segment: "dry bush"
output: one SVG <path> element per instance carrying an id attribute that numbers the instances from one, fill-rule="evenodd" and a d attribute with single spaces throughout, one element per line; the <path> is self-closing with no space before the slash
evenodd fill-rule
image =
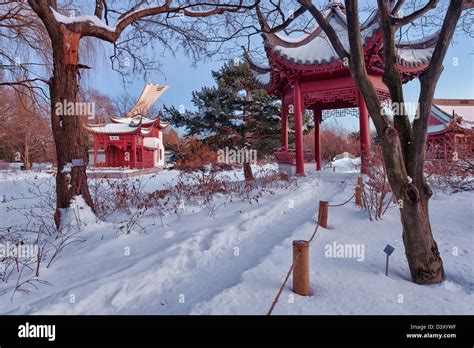
<path id="1" fill-rule="evenodd" d="M 150 176 L 143 176 L 132 178 L 117 179 L 103 178 L 90 181 L 90 190 L 94 205 L 96 215 L 100 218 L 104 218 L 113 213 L 113 212 L 122 211 L 129 212 L 130 207 L 137 207 L 142 202 L 144 193 L 145 186 L 151 181 L 157 178 L 155 174 Z"/>
<path id="2" fill-rule="evenodd" d="M 359 144 L 357 138 L 354 134 L 346 132 L 344 129 L 332 128 L 322 129 L 320 134 L 321 140 L 321 160 L 324 162 L 332 161 L 335 156 L 344 152 L 347 152 L 356 156 L 359 154 Z M 304 136 L 304 145 L 305 149 L 309 149 L 314 157 L 314 129 Z"/>
<path id="3" fill-rule="evenodd" d="M 434 188 L 453 193 L 458 192 L 472 190 L 474 189 L 474 136 L 470 136 L 463 138 L 463 142 L 459 145 L 459 139 L 453 137 L 447 138 L 447 147 L 448 151 L 445 159 L 444 156 L 437 156 L 428 150 L 427 159 L 425 165 L 425 173 L 427 180 Z"/>
<path id="4" fill-rule="evenodd" d="M 24 179 L 30 186 L 28 194 L 16 197 L 4 197 L 0 204 L 4 204 L 6 211 L 21 215 L 20 223 L 0 228 L 0 244 L 36 246 L 35 254 L 22 257 L 5 256 L 0 259 L 0 281 L 7 282 L 13 277 L 15 284 L 12 294 L 12 301 L 15 293 L 28 293 L 42 285 L 53 285 L 40 278 L 41 268 L 49 268 L 66 247 L 86 241 L 80 234 L 84 226 L 80 218 L 75 211 L 71 211 L 71 220 L 63 219 L 60 228 L 56 228 L 54 217 L 56 209 L 54 185 L 51 181 L 36 178 L 32 180 Z M 20 206 L 13 203 L 25 200 L 34 200 L 33 204 Z"/>
<path id="5" fill-rule="evenodd" d="M 207 165 L 216 163 L 217 159 L 217 153 L 211 150 L 208 146 L 198 139 L 194 137 L 184 139 L 181 149 L 176 155 L 176 160 L 175 169 L 183 171 L 190 172 L 202 169 Z"/>
<path id="6" fill-rule="evenodd" d="M 375 151 L 371 153 L 368 159 L 369 173 L 363 176 L 362 203 L 362 208 L 368 213 L 369 221 L 380 220 L 384 214 L 393 202 L 393 196 L 382 157 L 381 148 L 377 147 Z M 354 187 L 358 184 L 354 183 Z"/>

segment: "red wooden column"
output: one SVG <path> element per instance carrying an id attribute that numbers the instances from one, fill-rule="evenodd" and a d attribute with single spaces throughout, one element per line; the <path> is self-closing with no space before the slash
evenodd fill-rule
<path id="1" fill-rule="evenodd" d="M 282 127 L 282 131 L 281 146 L 288 150 L 288 106 L 285 102 L 283 94 L 281 101 L 281 111 Z"/>
<path id="2" fill-rule="evenodd" d="M 109 145 L 109 141 L 107 136 L 105 137 L 107 137 L 105 141 L 104 142 L 104 146 L 106 154 L 106 167 L 110 167 L 111 147 Z"/>
<path id="3" fill-rule="evenodd" d="M 143 169 L 144 167 L 144 140 L 142 137 L 141 146 L 141 168 L 139 169 Z"/>
<path id="4" fill-rule="evenodd" d="M 130 168 L 136 168 L 136 162 L 137 152 L 136 150 L 137 138 L 136 134 L 133 134 L 132 139 L 132 155 L 130 159 L 131 164 L 129 162 Z"/>
<path id="5" fill-rule="evenodd" d="M 359 119 L 360 131 L 360 140 L 361 162 L 361 173 L 366 174 L 368 173 L 369 166 L 368 161 L 368 157 L 370 154 L 370 144 L 369 117 L 365 102 L 363 97 L 359 91 L 358 96 Z"/>
<path id="6" fill-rule="evenodd" d="M 97 165 L 97 153 L 98 143 L 98 139 L 97 135 L 94 135 L 94 149 L 93 162 L 94 162 L 93 166 L 96 167 Z"/>
<path id="7" fill-rule="evenodd" d="M 321 170 L 321 152 L 320 125 L 322 118 L 322 111 L 320 107 L 321 106 L 317 106 L 313 109 L 314 113 L 314 127 L 315 133 L 314 131 L 315 139 L 314 137 L 315 147 L 315 152 L 316 170 L 319 171 Z"/>
<path id="8" fill-rule="evenodd" d="M 302 99 L 299 80 L 295 78 L 294 85 L 294 100 L 295 134 L 296 161 L 296 174 L 301 176 L 305 175 L 304 170 L 304 165 L 303 142 L 302 119 Z"/>

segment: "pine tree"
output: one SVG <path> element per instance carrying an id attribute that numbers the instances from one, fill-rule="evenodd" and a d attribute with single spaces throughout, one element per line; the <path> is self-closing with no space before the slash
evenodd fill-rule
<path id="1" fill-rule="evenodd" d="M 212 71 L 212 75 L 217 85 L 212 87 L 204 87 L 199 91 L 194 91 L 192 95 L 192 101 L 197 111 L 189 111 L 179 110 L 174 107 L 164 107 L 164 117 L 178 127 L 184 127 L 188 135 L 197 136 L 214 150 L 229 148 L 256 150 L 259 158 L 271 153 L 273 148 L 279 145 L 281 131 L 280 118 L 280 108 L 275 99 L 271 96 L 255 81 L 247 64 L 234 64 L 230 62 L 225 64 L 217 71 Z M 243 164 L 246 177 L 253 179 L 248 162 Z"/>

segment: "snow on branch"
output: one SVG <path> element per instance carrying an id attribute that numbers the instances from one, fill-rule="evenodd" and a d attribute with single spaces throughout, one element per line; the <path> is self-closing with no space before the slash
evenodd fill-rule
<path id="1" fill-rule="evenodd" d="M 114 33 L 117 27 L 112 27 L 107 25 L 101 20 L 97 17 L 92 15 L 86 15 L 76 16 L 72 17 L 63 15 L 51 8 L 51 10 L 57 22 L 64 24 L 85 23 L 108 31 Z"/>

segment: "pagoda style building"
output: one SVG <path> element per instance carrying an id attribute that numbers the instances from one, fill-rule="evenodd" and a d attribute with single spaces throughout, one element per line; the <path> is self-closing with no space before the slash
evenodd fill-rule
<path id="1" fill-rule="evenodd" d="M 455 151 L 456 156 L 474 158 L 474 100 L 470 99 L 434 99 L 432 107 L 429 121 L 427 143 L 428 147 L 427 152 L 427 159 L 452 159 Z"/>
<path id="2" fill-rule="evenodd" d="M 111 117 L 112 123 L 104 124 L 92 124 L 87 127 L 88 131 L 93 135 L 94 143 L 94 150 L 89 155 L 89 164 L 99 168 L 119 168 L 142 169 L 165 166 L 164 157 L 163 135 L 162 131 L 168 124 L 160 121 L 160 119 L 151 119 L 144 116 L 157 99 L 165 92 L 168 87 L 156 84 L 146 85 L 138 102 L 126 116 L 121 118 L 115 117 Z"/>
<path id="3" fill-rule="evenodd" d="M 323 110 L 358 108 L 360 135 L 360 144 L 362 160 L 362 171 L 366 171 L 367 156 L 370 150 L 370 124 L 368 112 L 363 98 L 349 72 L 348 63 L 340 59 L 322 29 L 317 25 L 308 33 L 298 38 L 290 37 L 281 32 L 263 34 L 265 50 L 269 65 L 263 66 L 255 63 L 246 55 L 247 60 L 255 78 L 268 92 L 281 98 L 281 118 L 282 126 L 281 147 L 274 150 L 281 168 L 290 174 L 305 175 L 305 164 L 311 159 L 304 153 L 302 114 L 306 108 L 314 111 L 315 137 L 315 161 L 306 168 L 321 170 L 320 133 L 320 126 Z M 390 96 L 387 88 L 381 80 L 384 72 L 383 57 L 383 42 L 378 11 L 374 12 L 361 26 L 361 32 L 365 54 L 367 71 L 381 101 L 388 100 Z M 428 66 L 436 41 L 436 35 L 412 42 L 397 42 L 397 51 L 398 66 L 403 84 L 417 77 Z M 346 50 L 349 51 L 349 46 L 345 8 L 339 1 L 332 0 L 322 14 L 335 30 Z M 288 115 L 293 113 L 295 129 L 295 144 L 293 149 L 289 148 L 288 139 Z"/>

